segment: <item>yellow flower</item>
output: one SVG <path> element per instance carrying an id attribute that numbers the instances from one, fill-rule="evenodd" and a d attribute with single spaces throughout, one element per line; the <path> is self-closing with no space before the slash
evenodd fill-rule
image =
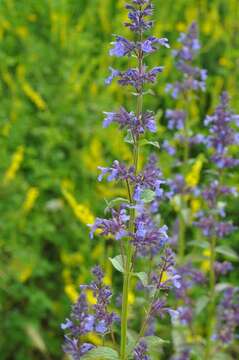
<path id="1" fill-rule="evenodd" d="M 7 70 L 2 72 L 2 77 L 4 81 L 11 90 L 12 91 L 14 91 L 16 88 L 16 84 L 11 74 Z"/>
<path id="2" fill-rule="evenodd" d="M 219 64 L 222 66 L 229 68 L 231 68 L 233 65 L 231 61 L 227 58 L 225 57 L 221 57 L 219 60 Z"/>
<path id="3" fill-rule="evenodd" d="M 22 210 L 24 213 L 28 213 L 33 207 L 39 195 L 39 190 L 35 187 L 30 187 L 27 193 L 26 198 L 22 206 Z"/>
<path id="4" fill-rule="evenodd" d="M 185 32 L 187 28 L 187 25 L 186 24 L 182 22 L 178 22 L 177 24 L 176 22 L 176 30 L 179 32 Z"/>
<path id="5" fill-rule="evenodd" d="M 201 206 L 201 202 L 200 200 L 195 198 L 196 199 L 192 199 L 190 203 L 191 207 L 191 210 L 193 215 L 197 213 L 200 210 Z"/>
<path id="6" fill-rule="evenodd" d="M 96 299 L 93 294 L 92 290 L 87 289 L 86 291 L 86 295 L 87 301 L 90 303 L 88 304 L 95 305 L 96 303 Z"/>
<path id="7" fill-rule="evenodd" d="M 199 335 L 188 334 L 187 338 L 187 342 L 192 343 L 198 343 L 202 341 L 202 337 Z"/>
<path id="8" fill-rule="evenodd" d="M 135 301 L 135 296 L 133 292 L 131 290 L 128 295 L 128 301 L 129 305 L 132 305 Z"/>
<path id="9" fill-rule="evenodd" d="M 70 300 L 74 303 L 77 301 L 78 297 L 78 293 L 74 285 L 75 284 L 67 284 L 64 289 L 66 294 Z"/>
<path id="10" fill-rule="evenodd" d="M 204 159 L 204 155 L 200 154 L 193 165 L 190 172 L 187 174 L 186 179 L 185 179 L 188 186 L 193 187 L 194 187 L 199 183 L 201 170 L 203 165 Z"/>
<path id="11" fill-rule="evenodd" d="M 47 106 L 45 102 L 39 93 L 36 92 L 31 86 L 28 82 L 24 81 L 22 84 L 22 89 L 26 96 L 35 104 L 38 109 L 42 110 L 46 110 Z"/>
<path id="12" fill-rule="evenodd" d="M 32 13 L 33 14 L 29 14 L 27 18 L 28 18 L 29 21 L 34 22 L 37 20 L 37 15 Z"/>
<path id="13" fill-rule="evenodd" d="M 25 78 L 26 70 L 25 66 L 23 64 L 19 64 L 17 67 L 16 74 L 17 72 L 17 78 L 18 76 L 19 80 L 23 80 Z"/>
<path id="14" fill-rule="evenodd" d="M 77 218 L 83 223 L 86 225 L 91 224 L 95 223 L 94 222 L 95 217 L 94 216 L 91 212 L 89 208 L 85 205 L 78 203 L 77 201 L 71 193 L 66 189 L 65 190 L 62 186 L 62 192 L 67 202 L 73 211 L 76 217 Z"/>
<path id="15" fill-rule="evenodd" d="M 104 249 L 103 244 L 100 243 L 95 246 L 91 255 L 93 260 L 99 259 L 104 253 Z"/>
<path id="16" fill-rule="evenodd" d="M 13 154 L 10 166 L 9 167 L 5 172 L 3 181 L 4 183 L 8 183 L 12 181 L 15 177 L 17 172 L 18 171 L 23 160 L 24 154 L 24 148 L 23 146 L 19 146 L 14 154 Z"/>
<path id="17" fill-rule="evenodd" d="M 204 259 L 201 265 L 201 269 L 205 272 L 208 272 L 210 269 L 210 258 L 209 260 L 211 253 L 210 249 L 205 249 L 203 252 L 203 256 L 205 257 L 205 261 Z"/>
<path id="18" fill-rule="evenodd" d="M 26 265 L 20 269 L 19 272 L 18 277 L 19 281 L 23 283 L 27 281 L 31 276 L 32 272 L 33 268 L 32 270 L 32 265 Z"/>
<path id="19" fill-rule="evenodd" d="M 84 337 L 84 341 L 87 341 L 97 346 L 101 345 L 102 344 L 102 340 L 99 336 L 94 333 L 89 333 Z"/>
<path id="20" fill-rule="evenodd" d="M 103 158 L 103 151 L 102 144 L 99 140 L 98 138 L 94 137 L 91 141 L 88 149 L 84 149 L 81 154 L 81 157 L 84 164 L 86 168 L 90 171 L 94 173 L 98 172 L 97 168 L 98 166 L 103 164 L 104 163 Z"/>
<path id="21" fill-rule="evenodd" d="M 64 265 L 69 266 L 76 266 L 83 263 L 84 261 L 84 259 L 81 253 L 80 252 L 76 252 L 72 253 L 71 254 L 64 251 L 62 251 L 61 254 L 61 259 Z"/>
<path id="22" fill-rule="evenodd" d="M 169 281 L 169 277 L 167 272 L 165 270 L 162 275 L 161 282 L 163 283 L 167 281 L 168 279 Z"/>
<path id="23" fill-rule="evenodd" d="M 25 39 L 28 35 L 28 28 L 24 26 L 20 26 L 16 28 L 16 33 L 20 38 Z"/>
<path id="24" fill-rule="evenodd" d="M 64 268 L 62 272 L 62 277 L 65 283 L 67 284 L 71 284 L 72 282 L 71 271 L 69 269 L 65 268 Z"/>

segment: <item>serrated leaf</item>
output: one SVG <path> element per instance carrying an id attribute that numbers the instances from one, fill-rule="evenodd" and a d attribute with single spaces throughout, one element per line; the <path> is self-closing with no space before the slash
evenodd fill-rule
<path id="1" fill-rule="evenodd" d="M 124 273 L 123 259 L 121 255 L 118 255 L 113 258 L 109 258 L 109 260 L 110 260 L 112 264 L 115 269 L 122 273 Z M 125 260 L 126 262 L 126 257 Z"/>
<path id="2" fill-rule="evenodd" d="M 148 282 L 148 277 L 147 273 L 143 272 L 137 272 L 139 273 L 134 273 L 135 276 L 139 278 L 143 285 L 143 286 L 147 286 Z"/>
<path id="3" fill-rule="evenodd" d="M 198 315 L 204 310 L 207 305 L 209 301 L 209 300 L 208 296 L 203 296 L 199 298 L 196 303 L 195 310 L 196 314 Z"/>
<path id="4" fill-rule="evenodd" d="M 91 350 L 86 354 L 82 357 L 82 360 L 119 360 L 119 356 L 117 352 L 113 349 L 108 347 L 98 347 L 96 348 Z"/>
<path id="5" fill-rule="evenodd" d="M 239 256 L 238 255 L 234 250 L 229 247 L 223 245 L 221 246 L 217 246 L 216 248 L 216 252 L 221 254 L 224 255 L 232 260 L 237 261 L 239 260 Z"/>
<path id="6" fill-rule="evenodd" d="M 160 147 L 159 142 L 155 141 L 148 141 L 147 139 L 143 139 L 140 143 L 140 145 L 151 145 L 159 149 Z"/>
<path id="7" fill-rule="evenodd" d="M 155 192 L 149 189 L 146 189 L 142 191 L 141 195 L 141 199 L 144 203 L 148 203 L 152 202 L 155 198 Z"/>

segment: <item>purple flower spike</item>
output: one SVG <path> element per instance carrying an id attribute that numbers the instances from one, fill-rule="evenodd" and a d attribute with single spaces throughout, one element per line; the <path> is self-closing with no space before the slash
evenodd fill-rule
<path id="1" fill-rule="evenodd" d="M 134 51 L 136 44 L 133 42 L 128 40 L 121 36 L 116 36 L 116 40 L 117 41 L 113 42 L 114 47 L 109 52 L 111 56 L 115 56 L 120 57 L 127 55 L 130 55 L 132 51 Z"/>
<path id="2" fill-rule="evenodd" d="M 134 360 L 150 360 L 150 357 L 147 355 L 148 349 L 146 342 L 144 340 L 140 340 L 139 344 L 135 347 L 134 352 Z"/>
<path id="3" fill-rule="evenodd" d="M 233 167 L 239 165 L 238 159 L 234 159 L 228 155 L 228 147 L 231 145 L 238 144 L 238 132 L 237 134 L 231 126 L 236 125 L 238 115 L 233 114 L 229 107 L 229 99 L 228 95 L 225 91 L 221 96 L 221 101 L 215 111 L 213 115 L 207 116 L 204 122 L 207 127 L 208 124 L 210 134 L 207 139 L 207 145 L 213 149 L 214 153 L 211 160 L 215 163 L 218 168 L 226 168 Z"/>

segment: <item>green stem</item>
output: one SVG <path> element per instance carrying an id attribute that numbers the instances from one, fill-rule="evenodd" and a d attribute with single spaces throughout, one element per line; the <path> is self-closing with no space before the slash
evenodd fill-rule
<path id="1" fill-rule="evenodd" d="M 214 266 L 216 258 L 216 254 L 215 250 L 216 246 L 216 236 L 211 237 L 210 246 L 210 263 L 209 284 L 209 295 L 208 316 L 208 321 L 207 336 L 206 343 L 205 356 L 205 360 L 209 360 L 211 357 L 211 346 L 212 344 L 211 339 L 213 332 L 214 325 L 215 319 L 215 287 L 216 283 Z"/>
<path id="2" fill-rule="evenodd" d="M 179 218 L 179 235 L 178 248 L 179 260 L 182 264 L 185 253 L 186 231 L 186 226 L 185 221 L 181 212 L 180 211 Z M 185 119 L 183 132 L 185 139 L 183 151 L 183 167 L 182 172 L 185 179 L 187 172 L 187 167 L 189 156 L 189 141 L 188 143 L 189 135 L 189 129 L 188 118 L 189 116 L 188 113 Z M 184 101 L 189 112 L 189 98 L 187 94 L 184 94 Z M 187 203 L 183 201 L 183 194 L 181 197 L 182 203 L 182 207 L 181 211 L 185 208 L 187 207 Z"/>
<path id="3" fill-rule="evenodd" d="M 121 360 L 125 360 L 126 358 L 127 333 L 128 319 L 128 313 L 129 307 L 128 300 L 128 296 L 130 289 L 131 271 L 131 267 L 133 251 L 133 247 L 130 242 L 128 238 L 126 246 L 126 262 L 124 272 L 123 289 L 122 302 L 121 325 Z M 134 208 L 131 208 L 130 211 L 129 232 L 134 232 L 135 210 Z M 138 163 L 139 146 L 137 142 L 134 146 L 134 164 Z M 131 202 L 131 206 L 135 204 Z M 137 167 L 136 170 L 137 172 Z"/>
<path id="4" fill-rule="evenodd" d="M 129 305 L 128 302 L 128 296 L 130 289 L 131 271 L 131 267 L 133 252 L 133 247 L 130 242 L 128 238 L 126 246 L 126 261 L 123 284 L 122 306 L 121 319 L 121 360 L 125 360 L 127 355 L 126 352 L 127 338 L 128 316 Z M 135 173 L 137 173 L 138 162 L 139 152 L 139 143 L 138 138 L 134 146 L 133 157 L 133 161 L 135 169 Z M 133 207 L 131 207 L 130 212 L 129 230 L 131 233 L 134 232 L 135 210 Z M 139 117 L 142 110 L 142 95 L 139 95 L 137 105 L 137 111 Z M 134 206 L 134 202 L 129 195 L 129 199 L 132 206 Z M 130 190 L 128 194 L 131 194 Z"/>
<path id="5" fill-rule="evenodd" d="M 130 241 L 130 238 L 128 238 L 126 246 L 126 265 L 124 270 L 123 289 L 122 300 L 121 323 L 121 335 L 120 358 L 122 360 L 126 360 L 127 356 L 126 345 L 127 347 L 127 335 L 128 321 L 129 303 L 128 299 L 129 297 L 130 285 L 132 266 L 132 260 L 134 249 Z M 133 163 L 135 170 L 135 175 L 137 175 L 138 168 L 139 150 L 139 137 L 134 137 L 133 159 Z M 136 117 L 141 121 L 142 112 L 143 104 L 143 86 L 138 91 L 138 95 L 136 109 Z M 129 228 L 129 232 L 132 233 L 134 232 L 135 214 L 134 201 L 130 195 L 129 199 L 131 206 L 130 213 Z M 140 49 L 137 55 L 139 73 L 141 73 L 143 69 L 143 54 Z M 139 40 L 142 41 L 142 31 L 139 35 Z M 131 192 L 127 184 L 128 193 L 131 194 L 134 190 Z"/>
<path id="6" fill-rule="evenodd" d="M 180 212 L 179 217 L 179 240 L 178 249 L 179 259 L 180 265 L 183 261 L 183 260 L 185 252 L 185 241 L 186 227 L 185 222 L 183 218 L 183 216 Z"/>

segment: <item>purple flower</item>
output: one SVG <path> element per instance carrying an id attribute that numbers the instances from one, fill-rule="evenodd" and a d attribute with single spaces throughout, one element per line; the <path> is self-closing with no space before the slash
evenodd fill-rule
<path id="1" fill-rule="evenodd" d="M 238 135 L 231 126 L 237 122 L 238 116 L 232 113 L 229 107 L 229 98 L 227 93 L 223 92 L 221 96 L 221 101 L 215 111 L 213 115 L 206 117 L 205 122 L 205 126 L 209 125 L 209 130 L 210 134 L 207 139 L 208 146 L 214 148 L 214 153 L 212 157 L 212 161 L 220 168 L 224 168 L 231 167 L 238 165 L 239 163 L 238 159 L 234 159 L 228 155 L 228 146 L 238 143 Z"/>
<path id="2" fill-rule="evenodd" d="M 89 225 L 91 228 L 90 237 L 93 238 L 95 230 L 101 230 L 101 235 L 105 236 L 109 235 L 113 235 L 117 241 L 124 237 L 127 237 L 128 235 L 127 225 L 130 217 L 129 216 L 125 207 L 122 206 L 119 210 L 111 209 L 111 213 L 112 217 L 113 218 L 109 219 L 96 218 L 95 222 L 93 225 Z"/>
<path id="3" fill-rule="evenodd" d="M 192 323 L 193 317 L 193 312 L 191 306 L 182 306 L 178 308 L 179 317 L 178 315 L 179 320 L 182 325 L 190 325 Z"/>
<path id="4" fill-rule="evenodd" d="M 130 85 L 134 87 L 136 91 L 140 92 L 144 84 L 149 83 L 153 83 L 157 80 L 157 75 L 163 71 L 163 67 L 155 67 L 151 70 L 147 72 L 145 66 L 143 66 L 142 70 L 140 70 L 136 68 L 129 69 L 124 72 L 120 72 L 118 75 L 119 78 L 118 83 L 124 86 Z"/>
<path id="5" fill-rule="evenodd" d="M 137 346 L 135 347 L 134 352 L 134 360 L 150 360 L 150 357 L 147 355 L 148 351 L 147 343 L 143 340 L 140 340 Z"/>
<path id="6" fill-rule="evenodd" d="M 132 242 L 136 248 L 139 254 L 143 255 L 147 254 L 151 252 L 156 253 L 161 249 L 168 239 L 167 230 L 167 226 L 165 225 L 160 228 L 154 222 L 150 216 L 144 213 L 136 217 L 135 224 L 135 229 L 136 227 L 135 233 L 131 235 L 132 237 Z"/>
<path id="7" fill-rule="evenodd" d="M 111 75 L 105 80 L 105 84 L 109 85 L 113 80 L 114 78 L 118 77 L 120 73 L 119 71 L 114 69 L 110 67 Z"/>
<path id="8" fill-rule="evenodd" d="M 94 315 L 94 329 L 97 333 L 101 334 L 105 334 L 109 332 L 113 322 L 118 321 L 118 316 L 113 312 L 109 312 L 108 309 L 112 295 L 112 293 L 109 286 L 104 285 L 103 280 L 104 274 L 100 266 L 95 266 L 92 271 L 95 278 L 89 285 L 84 285 L 80 287 L 84 289 L 89 289 L 93 291 L 93 294 L 96 299 L 96 303 L 93 307 Z"/>
<path id="9" fill-rule="evenodd" d="M 144 53 L 151 53 L 157 50 L 157 47 L 154 45 L 160 45 L 165 47 L 168 48 L 170 47 L 167 38 L 160 38 L 160 39 L 153 36 L 151 36 L 141 44 L 141 48 Z"/>
<path id="10" fill-rule="evenodd" d="M 226 261 L 222 262 L 216 261 L 214 264 L 214 268 L 215 272 L 218 276 L 221 275 L 225 275 L 230 272 L 233 268 L 232 264 L 230 262 Z"/>
<path id="11" fill-rule="evenodd" d="M 125 23 L 125 26 L 130 28 L 130 30 L 134 32 L 141 33 L 146 30 L 147 30 L 152 27 L 153 23 L 151 20 L 147 20 L 147 17 L 152 15 L 153 7 L 153 5 L 148 1 L 142 1 L 138 0 L 140 1 L 133 1 L 133 4 L 127 4 L 126 7 L 129 11 L 128 17 L 130 21 Z"/>
<path id="12" fill-rule="evenodd" d="M 235 189 L 237 188 L 220 185 L 218 181 L 216 180 L 212 182 L 211 183 L 202 193 L 203 197 L 207 202 L 208 206 L 215 209 L 217 206 L 217 201 L 219 196 L 231 195 L 236 196 L 237 196 L 237 190 Z"/>
<path id="13" fill-rule="evenodd" d="M 216 333 L 214 337 L 222 342 L 222 343 L 227 344 L 231 343 L 233 341 L 236 328 L 239 326 L 239 303 L 238 288 L 229 287 L 225 291 L 222 299 L 218 307 L 217 312 L 217 328 Z"/>
<path id="14" fill-rule="evenodd" d="M 166 112 L 166 117 L 169 121 L 168 122 L 168 128 L 171 129 L 175 129 L 179 130 L 184 128 L 184 125 L 186 117 L 186 112 L 178 110 L 174 110 L 168 109 Z"/>
<path id="15" fill-rule="evenodd" d="M 109 52 L 111 56 L 115 56 L 120 57 L 127 55 L 130 55 L 132 51 L 136 48 L 136 44 L 133 42 L 128 40 L 121 36 L 116 36 L 116 40 L 117 41 L 113 42 L 114 47 Z"/>
<path id="16" fill-rule="evenodd" d="M 194 60 L 198 53 L 200 46 L 198 36 L 197 24 L 194 21 L 189 28 L 186 34 L 181 33 L 179 40 L 181 46 L 179 50 L 172 52 L 176 60 L 176 65 L 178 69 L 183 75 L 183 79 L 172 84 L 168 84 L 165 91 L 171 92 L 173 98 L 178 98 L 179 94 L 184 94 L 191 90 L 196 91 L 205 91 L 205 84 L 207 77 L 207 72 L 205 69 L 201 69 L 193 65 Z"/>
<path id="17" fill-rule="evenodd" d="M 66 354 L 70 354 L 72 356 L 73 360 L 80 360 L 82 356 L 94 348 L 95 346 L 89 343 L 82 343 L 84 344 L 80 345 L 78 339 L 74 338 L 71 338 L 67 336 L 64 337 L 65 341 L 65 342 L 63 346 L 63 350 Z"/>
<path id="18" fill-rule="evenodd" d="M 157 167 L 157 158 L 152 154 L 149 159 L 147 164 L 142 171 L 138 174 L 134 180 L 135 188 L 134 198 L 137 202 L 141 200 L 141 195 L 143 190 L 148 189 L 155 191 L 155 195 L 158 199 L 162 199 L 164 192 L 162 188 L 161 187 L 162 184 L 165 184 L 165 180 L 163 179 L 161 170 Z"/>
<path id="19" fill-rule="evenodd" d="M 104 113 L 106 116 L 103 123 L 103 127 L 107 127 L 113 122 L 114 122 L 118 123 L 121 129 L 123 129 L 130 130 L 135 138 L 139 137 L 138 136 L 146 131 L 146 129 L 150 131 L 151 132 L 156 132 L 156 127 L 155 120 L 153 112 L 147 111 L 140 116 L 139 118 L 132 112 L 127 112 L 122 106 L 118 112 L 106 112 Z"/>
<path id="20" fill-rule="evenodd" d="M 109 181 L 116 180 L 133 180 L 135 176 L 134 173 L 135 172 L 134 167 L 127 168 L 124 164 L 118 162 L 120 161 L 116 160 L 113 163 L 111 168 L 98 167 L 98 168 L 101 172 L 101 173 L 98 178 L 99 181 L 102 181 L 103 177 L 107 174 L 108 174 L 107 180 Z"/>

